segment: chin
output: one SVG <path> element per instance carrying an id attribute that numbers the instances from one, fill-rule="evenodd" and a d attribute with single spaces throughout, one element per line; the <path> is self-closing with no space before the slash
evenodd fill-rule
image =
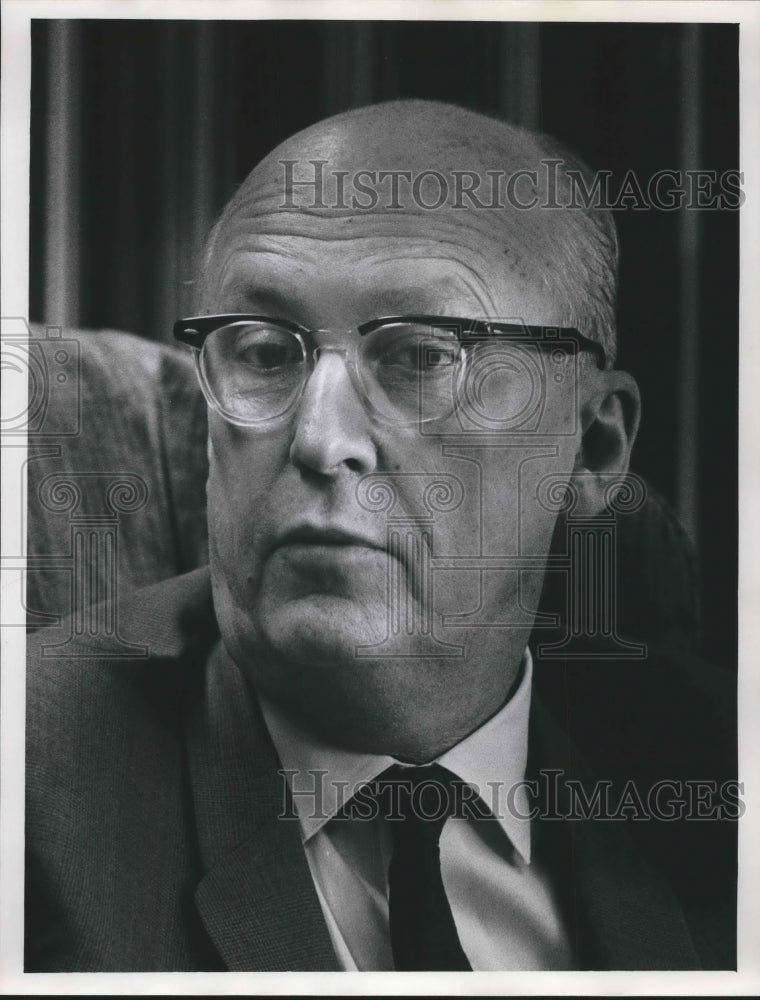
<path id="1" fill-rule="evenodd" d="M 362 603 L 346 597 L 324 594 L 311 594 L 287 601 L 274 607 L 263 606 L 256 618 L 256 631 L 266 648 L 280 660 L 355 669 L 361 669 L 367 662 L 356 656 L 356 647 L 380 643 L 387 634 L 387 606 L 383 603 Z"/>

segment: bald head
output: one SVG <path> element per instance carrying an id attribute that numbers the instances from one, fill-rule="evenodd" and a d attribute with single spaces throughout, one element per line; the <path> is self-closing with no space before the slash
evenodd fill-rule
<path id="1" fill-rule="evenodd" d="M 550 138 L 459 107 L 428 101 L 411 100 L 383 103 L 351 110 L 320 122 L 292 136 L 270 153 L 250 174 L 225 209 L 208 242 L 201 285 L 205 309 L 224 278 L 226 237 L 242 237 L 244 233 L 302 234 L 305 220 L 319 239 L 343 239 L 346 233 L 365 232 L 371 236 L 405 241 L 435 238 L 441 246 L 459 244 L 490 257 L 488 270 L 531 286 L 536 297 L 546 294 L 561 305 L 561 325 L 578 327 L 585 335 L 603 345 L 609 360 L 615 357 L 615 295 L 618 242 L 609 212 L 572 204 L 572 173 L 588 181 L 588 167 Z M 504 318 L 505 303 L 499 303 L 499 314 L 488 318 Z"/>

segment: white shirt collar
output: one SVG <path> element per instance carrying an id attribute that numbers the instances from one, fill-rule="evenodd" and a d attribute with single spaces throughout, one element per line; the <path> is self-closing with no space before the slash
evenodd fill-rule
<path id="1" fill-rule="evenodd" d="M 526 818 L 529 810 L 524 780 L 527 761 L 532 672 L 532 656 L 526 647 L 518 687 L 500 711 L 476 730 L 436 759 L 438 763 L 475 788 L 494 815 L 515 848 L 527 864 L 530 860 L 530 821 Z M 332 746 L 314 737 L 271 701 L 259 694 L 262 712 L 292 791 L 304 843 L 316 835 L 360 786 L 374 779 L 387 768 L 400 762 L 389 756 L 366 754 Z"/>

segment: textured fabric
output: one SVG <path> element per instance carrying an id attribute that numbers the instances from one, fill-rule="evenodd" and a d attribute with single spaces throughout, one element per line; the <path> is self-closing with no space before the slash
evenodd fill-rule
<path id="1" fill-rule="evenodd" d="M 193 905 L 193 891 L 201 876 L 199 852 L 189 812 L 182 715 L 199 667 L 191 648 L 202 664 L 213 631 L 210 620 L 208 579 L 183 581 L 180 594 L 144 592 L 120 616 L 125 635 L 151 646 L 151 657 L 138 661 L 102 658 L 112 651 L 112 639 L 92 640 L 71 659 L 46 655 L 46 632 L 35 633 L 28 642 L 27 745 L 27 831 L 25 968 L 29 971 L 111 971 L 220 969 L 221 965 Z M 182 662 L 175 658 L 180 650 L 187 658 Z"/>
<path id="2" fill-rule="evenodd" d="M 531 730 L 546 742 L 534 744 L 527 773 L 537 773 L 537 760 L 552 760 L 550 767 L 578 777 L 588 798 L 601 780 L 609 783 L 609 800 L 615 804 L 631 784 L 645 796 L 663 779 L 674 783 L 687 797 L 692 783 L 708 781 L 717 790 L 737 778 L 736 676 L 681 650 L 650 645 L 641 661 L 604 660 L 605 642 L 597 642 L 598 659 L 534 662 L 534 704 L 554 723 Z M 726 816 L 723 821 L 698 822 L 691 819 L 580 822 L 565 824 L 538 823 L 535 849 L 553 858 L 568 858 L 576 872 L 568 886 L 575 903 L 609 928 L 590 950 L 574 941 L 582 968 L 615 967 L 615 956 L 628 949 L 639 955 L 637 968 L 660 968 L 668 953 L 676 964 L 675 923 L 662 923 L 658 932 L 651 921 L 665 904 L 662 892 L 669 888 L 679 900 L 703 968 L 736 968 L 736 823 Z M 649 924 L 638 903 L 644 891 L 651 892 Z M 648 865 L 665 876 L 659 886 L 647 879 Z M 570 838 L 562 844 L 559 833 L 564 825 Z M 620 835 L 625 831 L 630 840 L 626 846 Z"/>
<path id="3" fill-rule="evenodd" d="M 218 645 L 207 571 L 200 571 L 124 596 L 119 618 L 122 638 L 148 648 L 142 660 L 125 660 L 114 637 L 91 637 L 62 658 L 49 655 L 44 631 L 31 636 L 28 648 L 27 797 L 26 827 L 27 861 L 25 965 L 26 971 L 160 971 L 232 969 L 296 970 L 337 968 L 308 872 L 296 824 L 279 823 L 283 792 L 271 740 L 245 694 L 239 672 L 230 667 Z"/>
<path id="4" fill-rule="evenodd" d="M 200 842 L 204 873 L 196 892 L 196 903 L 207 929 L 227 967 L 233 970 L 264 969 L 275 971 L 334 970 L 338 969 L 310 877 L 297 824 L 280 818 L 286 810 L 287 787 L 278 772 L 278 760 L 257 705 L 221 644 L 217 644 L 206 668 L 204 695 L 188 714 L 186 731 L 195 820 Z"/>
<path id="5" fill-rule="evenodd" d="M 526 650 L 520 681 L 506 705 L 486 723 L 440 757 L 438 762 L 483 796 L 477 800 L 492 818 L 486 825 L 460 817 L 447 824 L 441 840 L 441 861 L 444 883 L 459 934 L 473 968 L 480 970 L 528 969 L 568 969 L 573 965 L 567 932 L 546 871 L 545 858 L 531 858 L 530 820 L 520 819 L 530 813 L 522 782 L 525 777 L 533 669 L 530 651 Z M 360 753 L 324 744 L 269 701 L 261 698 L 262 712 L 289 780 L 302 831 L 308 862 L 337 957 L 344 969 L 388 970 L 393 968 L 389 931 L 387 879 L 392 847 L 388 825 L 379 816 L 370 821 L 331 821 L 354 790 L 371 781 L 395 762 L 391 757 Z M 512 804 L 509 800 L 509 789 L 517 789 Z"/>
<path id="6" fill-rule="evenodd" d="M 45 650 L 45 630 L 30 637 L 27 679 L 26 971 L 234 970 L 335 969 L 337 964 L 304 856 L 297 820 L 279 819 L 278 804 L 292 812 L 265 726 L 235 667 L 218 647 L 207 572 L 202 570 L 124 596 L 119 619 L 122 639 L 149 647 L 142 659 L 125 659 L 115 637 L 89 637 L 61 659 Z M 736 828 L 733 822 L 631 823 L 560 819 L 536 822 L 534 851 L 548 860 L 582 969 L 735 968 Z M 553 771 L 587 784 L 602 775 L 617 786 L 624 778 L 645 786 L 655 776 L 721 781 L 736 776 L 734 678 L 692 657 L 651 648 L 645 662 L 535 662 L 527 778 Z M 542 816 L 551 813 L 550 801 L 542 803 Z"/>
<path id="7" fill-rule="evenodd" d="M 46 624 L 39 615 L 68 615 L 71 611 L 75 584 L 71 532 L 89 515 L 110 518 L 116 525 L 119 585 L 138 587 L 200 567 L 207 561 L 205 480 L 207 474 L 205 405 L 189 355 L 170 347 L 116 331 L 75 331 L 63 333 L 70 369 L 67 378 L 76 385 L 76 392 L 58 393 L 53 382 L 40 434 L 30 435 L 27 496 L 29 572 L 27 582 L 27 603 L 31 625 Z M 102 595 L 107 571 L 103 562 L 91 559 L 86 569 L 98 577 L 91 591 Z M 124 503 L 114 505 L 107 491 L 122 484 Z"/>

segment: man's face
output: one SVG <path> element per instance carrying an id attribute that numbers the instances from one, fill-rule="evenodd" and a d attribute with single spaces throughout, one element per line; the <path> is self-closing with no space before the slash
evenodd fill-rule
<path id="1" fill-rule="evenodd" d="M 527 413 L 541 408 L 541 421 L 504 435 L 455 413 L 427 424 L 389 425 L 374 417 L 356 391 L 339 352 L 322 353 L 295 412 L 261 430 L 235 426 L 210 413 L 209 524 L 215 603 L 224 641 L 239 664 L 259 688 L 330 738 L 365 749 L 415 756 L 415 734 L 436 726 L 451 745 L 503 704 L 515 679 L 540 592 L 542 560 L 548 550 L 556 515 L 535 499 L 547 474 L 569 479 L 579 447 L 578 406 L 572 359 L 565 361 L 561 378 L 535 374 L 551 370 L 552 353 L 527 348 L 482 385 L 486 406 L 493 391 L 511 391 Z M 430 213 L 423 219 L 402 214 L 348 215 L 336 219 L 278 211 L 252 197 L 237 212 L 217 242 L 213 310 L 220 313 L 257 313 L 285 318 L 310 329 L 329 329 L 346 345 L 359 339 L 356 326 L 379 317 L 418 314 L 510 320 L 539 325 L 567 325 L 567 310 L 537 281 L 516 249 L 509 255 L 486 213 Z M 519 573 L 488 557 L 534 557 L 536 570 Z"/>

